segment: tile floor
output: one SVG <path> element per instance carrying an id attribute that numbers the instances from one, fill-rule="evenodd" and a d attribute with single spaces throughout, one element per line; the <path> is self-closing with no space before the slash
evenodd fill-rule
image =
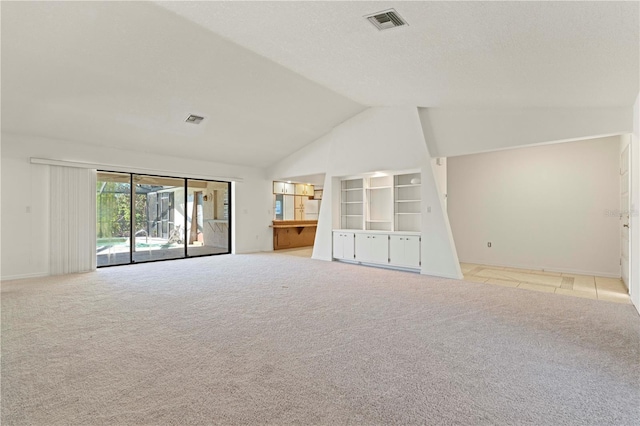
<path id="1" fill-rule="evenodd" d="M 543 292 L 627 304 L 631 303 L 627 290 L 620 278 L 613 278 L 534 270 L 519 269 L 507 267 L 493 266 L 465 263 L 460 264 L 465 281 L 470 281 Z M 310 258 L 312 254 L 312 247 L 278 250 L 273 253 Z"/>
<path id="2" fill-rule="evenodd" d="M 465 280 L 470 281 L 551 293 L 627 304 L 631 303 L 626 287 L 619 278 L 612 278 L 535 270 L 530 270 L 465 263 L 461 263 L 461 267 Z"/>

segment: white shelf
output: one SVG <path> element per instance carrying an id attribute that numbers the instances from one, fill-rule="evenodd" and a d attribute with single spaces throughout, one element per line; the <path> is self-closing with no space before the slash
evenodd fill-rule
<path id="1" fill-rule="evenodd" d="M 396 232 L 409 231 L 421 231 L 421 202 L 420 183 L 410 183 L 416 179 L 420 179 L 420 173 L 398 175 L 394 176 L 395 190 L 394 189 L 395 203 L 394 219 L 395 217 L 394 229 Z"/>
<path id="2" fill-rule="evenodd" d="M 342 229 L 388 232 L 419 232 L 421 228 L 421 183 L 410 183 L 420 181 L 420 172 L 410 173 L 368 177 L 345 180 L 341 181 L 341 207 L 340 216 Z"/>
<path id="3" fill-rule="evenodd" d="M 362 229 L 363 226 L 365 198 L 364 187 L 364 179 L 350 179 L 341 181 L 341 227 L 347 229 Z"/>

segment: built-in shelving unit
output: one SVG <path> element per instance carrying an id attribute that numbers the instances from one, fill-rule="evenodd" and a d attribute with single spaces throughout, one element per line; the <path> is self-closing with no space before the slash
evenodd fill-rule
<path id="1" fill-rule="evenodd" d="M 421 232 L 422 199 L 421 201 L 421 176 L 420 172 L 349 179 L 343 180 L 341 186 L 341 229 L 401 232 Z"/>
<path id="2" fill-rule="evenodd" d="M 422 264 L 421 251 L 421 227 L 422 217 L 421 172 L 401 172 L 397 174 L 382 175 L 380 172 L 368 177 L 346 179 L 341 182 L 340 229 L 333 230 L 333 258 L 338 260 L 363 264 L 415 271 L 420 270 Z"/>
<path id="3" fill-rule="evenodd" d="M 353 179 L 343 180 L 341 186 L 341 229 L 363 229 L 364 219 L 364 181 L 361 177 L 357 179 Z"/>
<path id="4" fill-rule="evenodd" d="M 408 174 L 394 175 L 394 231 L 406 231 L 419 232 L 421 229 L 421 181 L 420 173 L 412 173 Z"/>
<path id="5" fill-rule="evenodd" d="M 391 202 L 393 198 L 393 175 L 387 176 L 375 176 L 367 178 L 366 197 L 366 206 L 367 208 L 365 220 L 365 230 L 389 231 L 393 231 L 393 211 Z"/>

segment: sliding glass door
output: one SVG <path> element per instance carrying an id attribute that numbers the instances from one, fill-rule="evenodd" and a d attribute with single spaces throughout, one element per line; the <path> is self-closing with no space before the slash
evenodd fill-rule
<path id="1" fill-rule="evenodd" d="M 154 260 L 185 258 L 184 237 L 184 179 L 137 175 L 133 175 L 133 191 L 135 202 L 135 224 L 134 228 L 135 242 L 133 249 L 133 262 L 144 262 Z"/>
<path id="2" fill-rule="evenodd" d="M 130 218 L 131 206 L 131 175 L 120 173 L 99 172 L 97 175 L 96 196 L 97 233 L 96 237 L 97 267 L 130 263 L 130 251 L 131 247 L 129 239 L 131 228 Z"/>
<path id="3" fill-rule="evenodd" d="M 188 257 L 206 254 L 216 254 L 229 252 L 229 183 L 197 180 L 187 180 L 187 222 L 186 226 L 187 250 Z"/>
<path id="4" fill-rule="evenodd" d="M 231 249 L 230 220 L 230 183 L 213 181 L 133 174 L 106 172 L 100 171 L 97 177 L 97 222 L 98 266 L 104 266 L 230 253 Z"/>

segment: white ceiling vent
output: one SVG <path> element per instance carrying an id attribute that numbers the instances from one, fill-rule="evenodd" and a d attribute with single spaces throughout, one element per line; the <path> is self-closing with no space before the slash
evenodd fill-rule
<path id="1" fill-rule="evenodd" d="M 185 121 L 189 123 L 198 124 L 204 119 L 204 117 L 191 114 L 192 115 L 189 115 Z"/>
<path id="2" fill-rule="evenodd" d="M 384 30 L 398 27 L 408 25 L 408 23 L 393 9 L 389 9 L 384 11 L 364 16 L 379 30 Z"/>

